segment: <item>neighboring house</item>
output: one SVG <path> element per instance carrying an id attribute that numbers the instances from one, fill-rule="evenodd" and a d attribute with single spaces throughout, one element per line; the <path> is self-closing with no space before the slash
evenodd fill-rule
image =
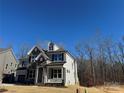
<path id="1" fill-rule="evenodd" d="M 10 48 L 6 49 L 0 48 L 0 78 L 1 82 L 7 83 L 11 83 L 14 82 L 15 74 L 16 74 L 17 62 L 16 58 L 12 49 Z"/>
<path id="2" fill-rule="evenodd" d="M 74 85 L 78 83 L 77 67 L 77 63 L 74 57 L 67 51 L 62 48 L 51 42 L 48 44 L 48 48 L 49 49 L 45 50 L 38 46 L 34 46 L 28 53 L 26 57 L 22 59 L 20 59 L 20 63 L 17 70 L 17 81 L 21 83 L 29 83 L 45 85 L 54 84 L 59 84 L 67 86 L 70 85 Z"/>

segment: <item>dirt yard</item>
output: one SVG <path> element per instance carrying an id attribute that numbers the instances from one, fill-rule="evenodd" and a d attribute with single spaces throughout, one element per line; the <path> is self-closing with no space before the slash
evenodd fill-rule
<path id="1" fill-rule="evenodd" d="M 80 91 L 79 93 L 85 93 L 85 91 L 87 91 L 86 93 L 124 93 L 124 86 L 114 86 L 102 87 L 104 86 L 100 87 L 94 87 L 90 88 L 75 86 L 70 86 L 67 88 L 63 88 L 49 87 L 43 87 L 39 86 L 41 87 L 35 86 L 19 86 L 15 85 L 17 86 L 3 86 L 1 87 L 8 90 L 9 91 L 3 93 L 76 93 L 76 91 L 77 87 Z"/>

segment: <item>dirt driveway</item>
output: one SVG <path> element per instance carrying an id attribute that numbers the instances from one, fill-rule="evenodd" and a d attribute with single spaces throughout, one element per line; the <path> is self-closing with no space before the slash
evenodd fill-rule
<path id="1" fill-rule="evenodd" d="M 88 93 L 124 93 L 124 86 L 110 86 L 104 87 L 106 86 L 99 87 L 95 87 L 89 88 L 85 87 L 73 86 L 69 86 L 68 88 L 64 88 L 50 87 L 35 86 L 25 86 L 11 85 L 5 85 L 1 87 L 4 88 L 8 90 L 8 91 L 4 93 L 76 93 L 76 91 L 77 87 L 80 91 L 80 93 L 85 93 L 86 90 L 87 92 Z"/>

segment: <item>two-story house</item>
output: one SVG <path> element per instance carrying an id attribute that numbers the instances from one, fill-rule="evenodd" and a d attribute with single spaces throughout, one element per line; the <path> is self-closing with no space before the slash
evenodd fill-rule
<path id="1" fill-rule="evenodd" d="M 5 48 L 0 48 L 0 80 L 1 84 L 2 82 L 7 83 L 9 83 L 13 82 L 15 77 L 17 65 L 17 61 L 13 51 L 11 48 L 3 49 Z"/>
<path id="2" fill-rule="evenodd" d="M 47 50 L 40 48 L 42 47 L 36 46 L 35 46 L 28 52 L 26 57 L 22 59 L 21 60 L 19 66 L 17 70 L 17 81 L 22 82 L 30 82 L 36 84 L 40 84 L 44 85 L 51 84 L 62 84 L 66 86 L 69 85 L 74 85 L 78 83 L 77 68 L 77 63 L 74 57 L 67 51 L 62 48 L 51 42 L 48 44 L 48 48 Z"/>

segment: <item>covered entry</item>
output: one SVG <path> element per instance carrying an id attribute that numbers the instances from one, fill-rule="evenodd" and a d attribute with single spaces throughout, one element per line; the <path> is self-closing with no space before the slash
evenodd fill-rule
<path id="1" fill-rule="evenodd" d="M 43 68 L 42 67 L 38 69 L 38 76 L 37 83 L 43 83 Z"/>
<path id="2" fill-rule="evenodd" d="M 36 70 L 35 80 L 35 84 L 43 84 L 44 82 L 44 75 L 43 71 L 44 71 L 43 67 L 38 67 Z"/>

